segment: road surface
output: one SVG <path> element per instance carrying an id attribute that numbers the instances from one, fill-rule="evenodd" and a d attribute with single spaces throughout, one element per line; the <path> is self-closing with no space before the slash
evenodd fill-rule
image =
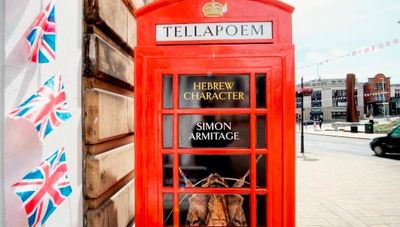
<path id="1" fill-rule="evenodd" d="M 355 139 L 339 137 L 323 136 L 317 135 L 305 134 L 305 153 L 310 152 L 312 153 L 317 151 L 320 152 L 326 152 L 330 153 L 334 152 L 339 153 L 349 154 L 365 156 L 369 156 L 377 158 L 374 154 L 369 145 L 370 140 L 360 139 Z M 297 141 L 297 145 L 296 148 L 297 152 L 300 152 L 300 133 L 297 133 L 296 137 Z M 395 159 L 400 160 L 400 155 L 388 155 L 384 158 Z"/>

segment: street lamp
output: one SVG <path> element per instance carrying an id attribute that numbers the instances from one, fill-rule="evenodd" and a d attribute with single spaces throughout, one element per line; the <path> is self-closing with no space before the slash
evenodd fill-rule
<path id="1" fill-rule="evenodd" d="M 384 78 L 382 78 L 382 99 L 383 113 L 383 117 L 385 120 L 385 111 L 386 113 L 385 106 L 385 97 L 384 93 L 385 91 L 384 86 L 385 82 L 384 84 Z"/>
<path id="2" fill-rule="evenodd" d="M 301 108 L 301 153 L 304 154 L 304 91 L 303 93 L 304 86 L 303 81 L 303 77 L 301 77 Z"/>
<path id="3" fill-rule="evenodd" d="M 300 92 L 301 96 L 301 132 L 301 150 L 300 150 L 303 155 L 304 153 L 304 96 L 308 96 L 312 94 L 313 90 L 314 89 L 308 88 L 304 88 L 303 76 L 302 78 L 301 76 L 301 88 L 299 92 Z"/>

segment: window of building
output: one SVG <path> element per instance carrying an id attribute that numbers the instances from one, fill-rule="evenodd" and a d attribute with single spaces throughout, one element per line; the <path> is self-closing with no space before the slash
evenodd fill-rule
<path id="1" fill-rule="evenodd" d="M 321 107 L 322 105 L 322 94 L 320 90 L 318 91 L 314 91 L 311 96 L 311 106 L 314 107 Z"/>
<path id="2" fill-rule="evenodd" d="M 377 91 L 381 91 L 386 89 L 386 84 L 384 83 L 375 83 L 375 90 Z"/>
<path id="3" fill-rule="evenodd" d="M 332 106 L 335 107 L 342 107 L 347 106 L 347 90 L 343 89 L 339 90 L 332 90 Z M 355 103 L 357 107 L 358 105 L 358 90 L 355 90 Z"/>
<path id="4" fill-rule="evenodd" d="M 335 107 L 339 107 L 346 106 L 347 104 L 347 90 L 332 90 L 332 106 Z"/>
<path id="5" fill-rule="evenodd" d="M 400 89 L 395 89 L 395 97 L 398 98 L 400 97 Z"/>
<path id="6" fill-rule="evenodd" d="M 375 98 L 375 101 L 382 102 L 384 102 L 386 99 L 384 94 L 380 93 L 378 93 Z"/>
<path id="7" fill-rule="evenodd" d="M 296 97 L 296 108 L 301 108 L 301 97 Z"/>

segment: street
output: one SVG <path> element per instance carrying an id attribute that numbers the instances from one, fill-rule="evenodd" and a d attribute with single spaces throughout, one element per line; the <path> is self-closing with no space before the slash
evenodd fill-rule
<path id="1" fill-rule="evenodd" d="M 370 140 L 338 137 L 328 136 L 313 135 L 309 134 L 305 134 L 305 153 L 318 151 L 319 152 L 331 152 L 349 154 L 366 156 L 378 158 L 379 157 L 374 156 L 374 153 L 369 146 Z M 389 154 L 382 158 L 400 160 L 400 155 L 394 154 Z M 299 154 L 300 150 L 300 133 L 297 133 L 296 137 L 297 141 L 297 145 L 296 149 Z"/>
<path id="2" fill-rule="evenodd" d="M 300 133 L 297 134 L 297 226 L 349 226 L 400 227 L 400 155 L 391 155 L 381 158 L 375 156 L 369 146 L 369 140 L 305 134 L 305 156 L 299 153 Z"/>
<path id="3" fill-rule="evenodd" d="M 343 153 L 369 156 L 373 155 L 373 153 L 369 146 L 369 140 L 357 139 L 346 138 L 338 137 L 324 136 L 305 134 L 305 152 L 310 151 L 331 152 L 338 152 Z M 299 153 L 300 143 L 300 133 L 297 133 L 297 141 L 298 143 L 297 150 Z"/>

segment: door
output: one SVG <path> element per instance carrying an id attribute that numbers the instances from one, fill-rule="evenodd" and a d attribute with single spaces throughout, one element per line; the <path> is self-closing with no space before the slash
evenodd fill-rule
<path id="1" fill-rule="evenodd" d="M 139 138 L 148 138 L 141 141 L 141 154 L 137 157 L 138 171 L 146 169 L 145 173 L 141 173 L 136 180 L 144 183 L 138 187 L 138 209 L 145 209 L 141 220 L 146 220 L 145 226 L 193 226 L 197 225 L 220 226 L 282 226 L 282 183 L 283 176 L 282 139 L 282 65 L 280 58 L 255 57 L 249 58 L 220 57 L 214 58 L 182 58 L 177 59 L 161 58 L 146 59 L 145 63 L 147 68 L 145 75 L 147 78 L 140 81 L 146 89 L 141 91 L 146 94 L 146 98 L 140 100 L 143 110 L 136 121 L 145 129 Z"/>

